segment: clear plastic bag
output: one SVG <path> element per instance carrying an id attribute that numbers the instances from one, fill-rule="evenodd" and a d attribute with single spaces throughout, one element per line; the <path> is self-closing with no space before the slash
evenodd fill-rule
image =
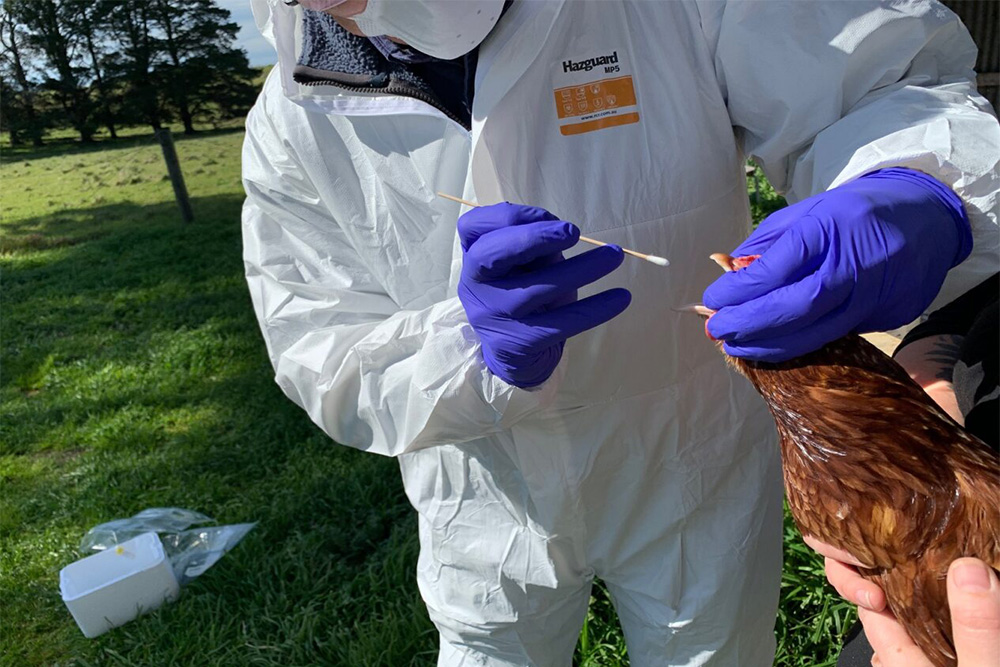
<path id="1" fill-rule="evenodd" d="M 243 538 L 257 523 L 250 523 L 189 528 L 194 525 L 212 523 L 213 519 L 199 512 L 178 508 L 149 508 L 131 517 L 101 524 L 91 529 L 83 538 L 79 549 L 85 553 L 108 549 L 147 532 L 158 533 L 179 584 L 183 585 L 206 571 Z"/>

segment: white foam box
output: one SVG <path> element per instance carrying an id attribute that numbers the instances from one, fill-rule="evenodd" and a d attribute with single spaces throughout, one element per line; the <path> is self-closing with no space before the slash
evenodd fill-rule
<path id="1" fill-rule="evenodd" d="M 174 599 L 179 594 L 179 585 L 156 532 L 148 532 L 123 543 L 77 561 L 63 568 L 60 573 L 60 587 L 63 600 L 85 637 L 92 638 L 102 634 L 160 606 L 163 602 Z"/>

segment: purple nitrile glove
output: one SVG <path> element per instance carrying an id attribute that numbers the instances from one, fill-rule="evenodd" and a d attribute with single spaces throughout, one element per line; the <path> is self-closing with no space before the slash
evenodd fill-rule
<path id="1" fill-rule="evenodd" d="M 936 296 L 949 269 L 964 260 L 972 250 L 971 226 L 959 196 L 929 175 L 903 168 L 890 168 L 873 172 L 769 215 L 732 256 L 761 255 L 747 268 L 724 274 L 704 291 L 703 305 L 718 311 L 707 323 L 709 334 L 723 341 L 728 355 L 775 363 L 805 354 L 849 333 L 886 330 L 902 326 L 920 315 Z"/>
<path id="2" fill-rule="evenodd" d="M 471 325 L 481 339 L 484 361 L 491 372 L 508 383 L 523 388 L 539 385 L 553 373 L 561 357 L 565 340 L 608 321 L 622 312 L 630 304 L 631 296 L 627 289 L 615 288 L 578 301 L 576 290 L 607 275 L 622 263 L 624 254 L 618 246 L 603 246 L 566 260 L 561 253 L 577 243 L 580 233 L 577 227 L 540 208 L 502 203 L 473 209 L 458 220 L 458 231 L 463 250 L 463 266 L 457 292 Z"/>

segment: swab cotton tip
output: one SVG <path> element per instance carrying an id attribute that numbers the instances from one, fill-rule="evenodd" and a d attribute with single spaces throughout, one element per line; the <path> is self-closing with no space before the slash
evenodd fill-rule
<path id="1" fill-rule="evenodd" d="M 669 266 L 670 262 L 665 258 L 653 255 L 646 255 L 646 259 L 650 262 L 663 267 Z"/>

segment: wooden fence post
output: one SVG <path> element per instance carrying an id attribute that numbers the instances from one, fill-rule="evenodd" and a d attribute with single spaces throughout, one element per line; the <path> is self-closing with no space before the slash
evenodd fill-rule
<path id="1" fill-rule="evenodd" d="M 194 218 L 178 158 L 174 146 L 170 130 L 166 128 L 161 128 L 155 133 L 160 143 L 176 199 L 181 210 L 182 217 L 185 223 L 192 222 Z"/>

